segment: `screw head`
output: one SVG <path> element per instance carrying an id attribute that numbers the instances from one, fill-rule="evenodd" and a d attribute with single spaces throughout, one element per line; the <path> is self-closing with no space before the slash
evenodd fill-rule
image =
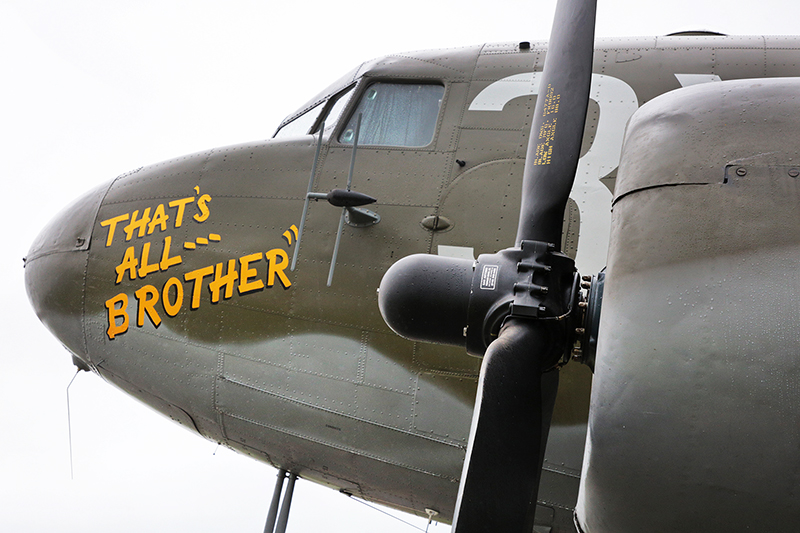
<path id="1" fill-rule="evenodd" d="M 800 176 L 800 169 L 794 168 L 793 168 L 788 171 L 789 176 L 793 178 L 798 178 L 796 177 Z"/>
<path id="2" fill-rule="evenodd" d="M 741 177 L 745 176 L 747 173 L 747 169 L 743 167 L 738 167 L 736 170 L 736 174 Z"/>

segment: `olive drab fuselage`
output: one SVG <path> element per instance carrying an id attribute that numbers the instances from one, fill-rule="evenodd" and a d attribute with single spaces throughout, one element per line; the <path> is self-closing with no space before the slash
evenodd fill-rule
<path id="1" fill-rule="evenodd" d="M 531 110 L 537 95 L 547 43 L 499 44 L 389 56 L 364 63 L 287 118 L 272 139 L 205 151 L 137 169 L 93 190 L 57 216 L 32 246 L 26 262 L 27 291 L 39 317 L 84 366 L 204 437 L 310 479 L 422 516 L 431 508 L 444 520 L 451 520 L 466 447 L 480 361 L 460 349 L 402 340 L 385 325 L 378 310 L 376 291 L 384 272 L 396 261 L 415 252 L 470 258 L 504 248 L 514 241 Z M 598 40 L 581 159 L 565 218 L 562 249 L 576 260 L 579 272 L 596 273 L 606 265 L 614 186 L 627 122 L 642 103 L 686 85 L 742 78 L 799 76 L 800 39 L 771 37 L 675 36 Z M 591 371 L 572 363 L 561 370 L 561 383 L 544 465 L 538 515 L 558 532 L 571 525 L 580 481 L 588 417 Z M 367 207 L 380 221 L 361 224 L 347 210 L 313 198 L 301 225 L 306 195 L 350 188 L 378 200 Z M 327 283 L 336 241 L 340 243 L 330 287 Z M 354 116 L 363 120 L 356 140 Z"/>

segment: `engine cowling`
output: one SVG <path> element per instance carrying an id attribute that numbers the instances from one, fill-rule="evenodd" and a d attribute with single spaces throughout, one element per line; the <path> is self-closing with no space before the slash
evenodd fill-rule
<path id="1" fill-rule="evenodd" d="M 577 517 L 586 533 L 637 531 L 787 531 L 800 524 L 800 508 L 797 504 L 800 470 L 800 319 L 795 309 L 800 298 L 800 177 L 797 136 L 800 126 L 800 79 L 763 79 L 714 83 L 682 89 L 657 98 L 639 109 L 629 124 L 616 186 L 610 247 L 592 393 L 588 440 Z"/>

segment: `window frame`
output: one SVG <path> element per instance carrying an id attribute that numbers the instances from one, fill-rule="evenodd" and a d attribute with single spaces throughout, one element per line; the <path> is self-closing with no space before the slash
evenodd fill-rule
<path id="1" fill-rule="evenodd" d="M 323 121 L 327 119 L 331 111 L 342 98 L 347 99 L 349 93 L 349 99 L 345 102 L 344 107 L 339 115 L 339 118 L 335 126 L 325 127 L 329 132 L 333 129 L 338 129 L 341 121 L 343 117 L 347 116 L 347 113 L 353 102 L 353 97 L 356 93 L 357 81 L 351 84 L 329 97 L 322 110 L 315 121 L 308 134 L 313 135 L 318 133 Z"/>
<path id="2" fill-rule="evenodd" d="M 286 137 L 279 137 L 279 134 L 292 124 L 299 120 L 307 114 L 314 112 L 315 109 L 320 108 L 316 116 L 309 127 L 309 131 L 313 131 L 317 126 L 320 117 L 327 107 L 327 102 L 322 100 L 309 106 L 302 111 L 296 114 L 293 118 L 286 120 L 276 129 L 271 138 L 279 140 L 284 140 L 293 138 L 297 136 L 303 136 L 311 134 L 307 131 L 296 135 L 290 135 Z"/>

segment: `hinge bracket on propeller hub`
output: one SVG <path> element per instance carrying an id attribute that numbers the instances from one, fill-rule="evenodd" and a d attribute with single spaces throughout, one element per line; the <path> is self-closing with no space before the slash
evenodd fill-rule
<path id="1" fill-rule="evenodd" d="M 509 316 L 537 318 L 543 318 L 547 316 L 548 312 L 547 304 L 554 305 L 553 298 L 548 299 L 553 281 L 553 262 L 558 263 L 557 268 L 566 268 L 574 272 L 574 261 L 561 254 L 555 254 L 555 245 L 536 241 L 522 241 L 520 249 L 524 253 L 523 257 L 517 264 L 517 275 L 519 280 L 513 286 L 514 298 L 509 310 Z"/>
<path id="2" fill-rule="evenodd" d="M 496 338 L 504 321 L 510 317 L 526 319 L 556 321 L 553 325 L 554 333 L 560 338 L 564 338 L 564 362 L 572 344 L 567 338 L 569 332 L 575 330 L 573 323 L 576 313 L 572 312 L 576 305 L 580 292 L 580 279 L 575 270 L 574 260 L 557 251 L 554 245 L 538 241 L 522 241 L 519 247 L 506 249 L 494 254 L 482 254 L 476 262 L 469 307 L 470 316 L 466 342 L 467 352 L 481 356 L 490 342 Z M 483 327 L 474 327 L 481 322 Z"/>

